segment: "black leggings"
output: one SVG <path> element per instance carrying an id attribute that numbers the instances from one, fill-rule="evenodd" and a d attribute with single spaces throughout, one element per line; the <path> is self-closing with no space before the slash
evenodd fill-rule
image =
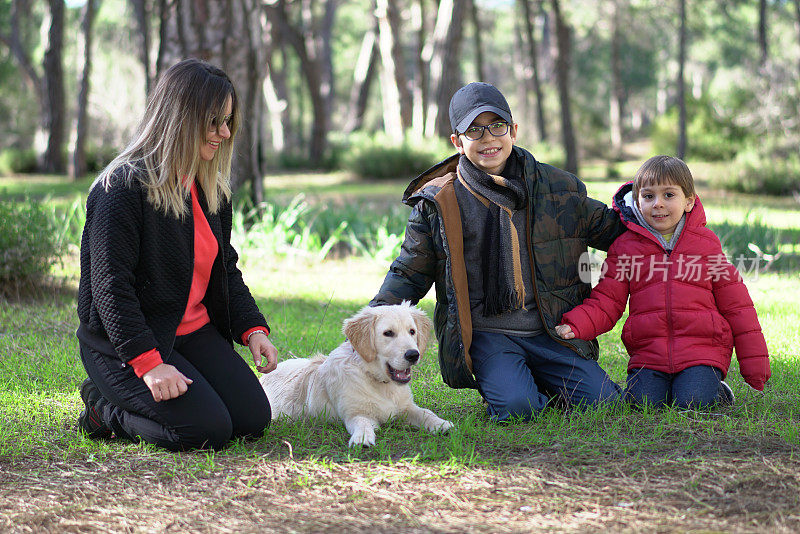
<path id="1" fill-rule="evenodd" d="M 184 395 L 165 401 L 155 402 L 149 389 L 141 378 L 137 377 L 131 367 L 121 362 L 117 356 L 100 353 L 81 343 L 80 348 L 82 362 L 88 374 L 108 403 L 101 403 L 97 407 L 104 421 L 118 437 L 134 441 L 141 440 L 174 451 L 198 448 L 222 448 L 232 437 L 260 437 L 271 422 L 271 410 L 268 400 L 256 376 L 244 360 L 210 324 L 195 332 L 176 338 L 174 349 L 165 360 L 193 381 Z"/>

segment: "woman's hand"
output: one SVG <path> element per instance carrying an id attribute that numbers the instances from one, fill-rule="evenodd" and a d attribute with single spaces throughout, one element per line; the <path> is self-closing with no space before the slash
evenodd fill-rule
<path id="1" fill-rule="evenodd" d="M 150 390 L 155 401 L 158 402 L 175 398 L 185 393 L 192 381 L 172 365 L 161 363 L 143 375 L 142 378 Z"/>
<path id="2" fill-rule="evenodd" d="M 561 338 L 566 339 L 571 339 L 575 337 L 575 335 L 569 325 L 559 325 L 555 327 L 556 332 Z"/>
<path id="3" fill-rule="evenodd" d="M 257 370 L 262 373 L 268 373 L 274 370 L 277 365 L 277 350 L 269 340 L 265 332 L 257 331 L 251 335 L 248 342 L 248 346 L 253 355 L 254 360 Z M 266 357 L 266 365 L 262 365 L 262 357 Z"/>

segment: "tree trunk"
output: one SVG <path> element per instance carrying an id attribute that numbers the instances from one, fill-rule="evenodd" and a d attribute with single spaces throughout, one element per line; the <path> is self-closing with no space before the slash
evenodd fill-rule
<path id="1" fill-rule="evenodd" d="M 556 31 L 556 39 L 558 51 L 556 61 L 556 75 L 561 111 L 562 141 L 566 155 L 565 170 L 574 174 L 578 174 L 578 163 L 577 150 L 571 116 L 570 91 L 570 83 L 569 78 L 571 63 L 571 30 L 564 20 L 560 8 L 559 0 L 551 0 Z"/>
<path id="2" fill-rule="evenodd" d="M 321 53 L 317 44 L 316 32 L 306 27 L 299 28 L 290 24 L 285 0 L 279 0 L 273 4 L 264 5 L 269 19 L 279 27 L 282 42 L 289 44 L 298 56 L 311 101 L 313 114 L 311 138 L 309 144 L 309 158 L 311 163 L 316 166 L 321 164 L 326 150 L 330 119 L 328 111 L 329 104 L 327 98 L 330 93 L 329 88 L 325 86 Z M 326 21 L 323 25 L 329 29 L 323 28 L 322 35 L 330 35 L 329 28 L 333 21 L 333 13 L 338 4 L 333 0 L 328 0 L 325 7 Z M 309 9 L 304 14 L 306 24 L 310 24 L 311 16 Z"/>
<path id="3" fill-rule="evenodd" d="M 676 152 L 677 157 L 681 159 L 685 158 L 687 147 L 686 116 L 685 82 L 684 75 L 686 56 L 686 0 L 679 0 L 679 7 L 680 27 L 679 34 L 678 73 L 677 85 L 679 113 L 678 138 Z"/>
<path id="4" fill-rule="evenodd" d="M 376 69 L 378 56 L 377 37 L 377 30 L 374 26 L 365 33 L 354 70 L 348 109 L 348 117 L 344 127 L 345 133 L 350 133 L 362 128 L 370 89 Z"/>
<path id="5" fill-rule="evenodd" d="M 20 16 L 20 11 L 27 11 L 27 5 L 19 0 L 13 0 L 9 8 L 9 25 L 10 33 L 0 35 L 0 40 L 8 47 L 11 54 L 21 69 L 23 76 L 23 81 L 25 82 L 32 94 L 34 94 L 41 109 L 43 109 L 45 103 L 43 99 L 44 92 L 42 79 L 37 72 L 29 53 L 22 41 L 20 30 L 21 25 Z"/>
<path id="6" fill-rule="evenodd" d="M 150 95 L 151 84 L 153 79 L 150 64 L 150 56 L 149 52 L 151 44 L 150 35 L 150 25 L 149 21 L 150 13 L 147 5 L 146 0 L 130 0 L 131 2 L 140 38 L 139 47 L 139 58 L 144 70 L 145 78 L 145 86 L 146 94 Z"/>
<path id="7" fill-rule="evenodd" d="M 611 147 L 613 158 L 619 160 L 622 156 L 623 132 L 622 118 L 624 114 L 625 90 L 622 80 L 622 72 L 620 51 L 621 47 L 620 8 L 618 0 L 611 0 L 610 5 L 612 10 L 611 17 L 611 80 L 609 119 Z"/>
<path id="8" fill-rule="evenodd" d="M 461 76 L 459 64 L 461 43 L 463 34 L 463 19 L 466 0 L 440 0 L 434 32 L 429 52 L 424 54 L 430 58 L 430 90 L 435 96 L 428 105 L 425 130 L 425 136 L 441 135 L 447 137 L 452 133 L 449 119 L 448 110 L 450 98 L 461 85 Z"/>
<path id="9" fill-rule="evenodd" d="M 82 24 L 83 44 L 83 63 L 77 107 L 74 143 L 71 161 L 69 168 L 69 174 L 72 179 L 76 179 L 86 174 L 87 170 L 85 147 L 88 128 L 88 98 L 90 90 L 90 76 L 92 68 L 92 57 L 93 25 L 97 8 L 101 0 L 87 0 L 84 9 Z"/>
<path id="10" fill-rule="evenodd" d="M 173 0 L 162 4 L 161 21 L 161 40 L 157 64 L 161 70 L 186 57 L 195 57 L 205 60 L 222 68 L 232 80 L 241 106 L 243 121 L 237 137 L 231 180 L 234 190 L 244 183 L 251 183 L 251 193 L 255 202 L 261 202 L 263 198 L 262 189 L 263 185 L 258 154 L 259 139 L 263 113 L 262 90 L 266 70 L 264 32 L 260 18 L 260 2 L 256 0 L 236 0 L 232 3 L 224 0 L 207 0 L 200 2 L 189 0 Z"/>
<path id="11" fill-rule="evenodd" d="M 400 50 L 394 39 L 394 34 L 390 19 L 389 11 L 396 11 L 396 6 L 390 7 L 392 3 L 387 0 L 377 0 L 375 12 L 378 24 L 379 45 L 382 69 L 380 74 L 384 129 L 389 136 L 394 139 L 402 139 L 404 127 L 404 119 L 402 111 L 401 83 L 405 85 L 404 74 L 398 74 L 398 68 L 402 69 L 402 57 L 400 53 L 400 64 L 395 61 L 395 53 Z"/>
<path id="12" fill-rule="evenodd" d="M 477 80 L 484 81 L 486 80 L 486 74 L 484 65 L 482 39 L 482 33 L 479 21 L 479 15 L 476 0 L 468 0 L 469 2 L 470 17 L 474 33 L 475 55 Z"/>
<path id="13" fill-rule="evenodd" d="M 412 0 L 411 10 L 412 16 L 412 24 L 416 38 L 416 61 L 414 65 L 413 114 L 412 122 L 414 131 L 424 131 L 429 101 L 429 57 L 427 57 L 427 38 L 429 34 L 426 23 L 427 19 L 426 0 Z"/>
<path id="14" fill-rule="evenodd" d="M 43 107 L 42 122 L 43 129 L 48 137 L 47 146 L 42 157 L 41 167 L 44 172 L 53 173 L 64 173 L 66 168 L 63 150 L 65 133 L 65 110 L 64 81 L 62 57 L 64 36 L 64 0 L 49 0 L 50 16 L 50 23 L 47 45 L 43 60 L 43 86 L 44 96 L 42 100 L 47 104 Z"/>
<path id="15" fill-rule="evenodd" d="M 532 17 L 529 0 L 520 0 L 523 10 L 523 17 L 525 24 L 526 39 L 528 46 L 528 56 L 530 61 L 531 71 L 530 81 L 535 97 L 536 123 L 538 138 L 542 141 L 546 141 L 548 137 L 545 120 L 544 111 L 544 97 L 541 86 L 539 72 L 538 49 L 533 27 Z"/>
<path id="16" fill-rule="evenodd" d="M 768 11 L 767 0 L 759 0 L 758 38 L 760 54 L 760 65 L 764 66 L 768 58 L 768 40 L 767 33 L 768 21 L 767 23 Z"/>
<path id="17" fill-rule="evenodd" d="M 795 15 L 795 25 L 798 36 L 798 45 L 800 45 L 800 0 L 793 0 Z M 800 61 L 798 61 L 798 78 L 800 78 Z"/>

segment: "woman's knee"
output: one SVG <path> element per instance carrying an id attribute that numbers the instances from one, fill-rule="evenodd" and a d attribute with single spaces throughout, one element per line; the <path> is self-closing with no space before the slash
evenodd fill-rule
<path id="1" fill-rule="evenodd" d="M 186 424 L 174 429 L 177 444 L 180 450 L 199 449 L 213 449 L 218 450 L 224 447 L 233 437 L 233 423 L 228 413 L 206 413 L 203 418 Z"/>
<path id="2" fill-rule="evenodd" d="M 271 409 L 269 402 L 265 396 L 263 404 L 256 404 L 246 413 L 241 415 L 241 417 L 236 417 L 233 426 L 233 437 L 252 437 L 256 438 L 262 436 L 268 428 L 272 418 Z"/>

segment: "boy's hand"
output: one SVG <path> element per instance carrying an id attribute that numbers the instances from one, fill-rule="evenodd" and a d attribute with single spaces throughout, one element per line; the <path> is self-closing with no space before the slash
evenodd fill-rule
<path id="1" fill-rule="evenodd" d="M 575 337 L 575 335 L 572 331 L 570 326 L 561 324 L 555 327 L 556 332 L 561 338 L 566 339 L 571 339 Z"/>

